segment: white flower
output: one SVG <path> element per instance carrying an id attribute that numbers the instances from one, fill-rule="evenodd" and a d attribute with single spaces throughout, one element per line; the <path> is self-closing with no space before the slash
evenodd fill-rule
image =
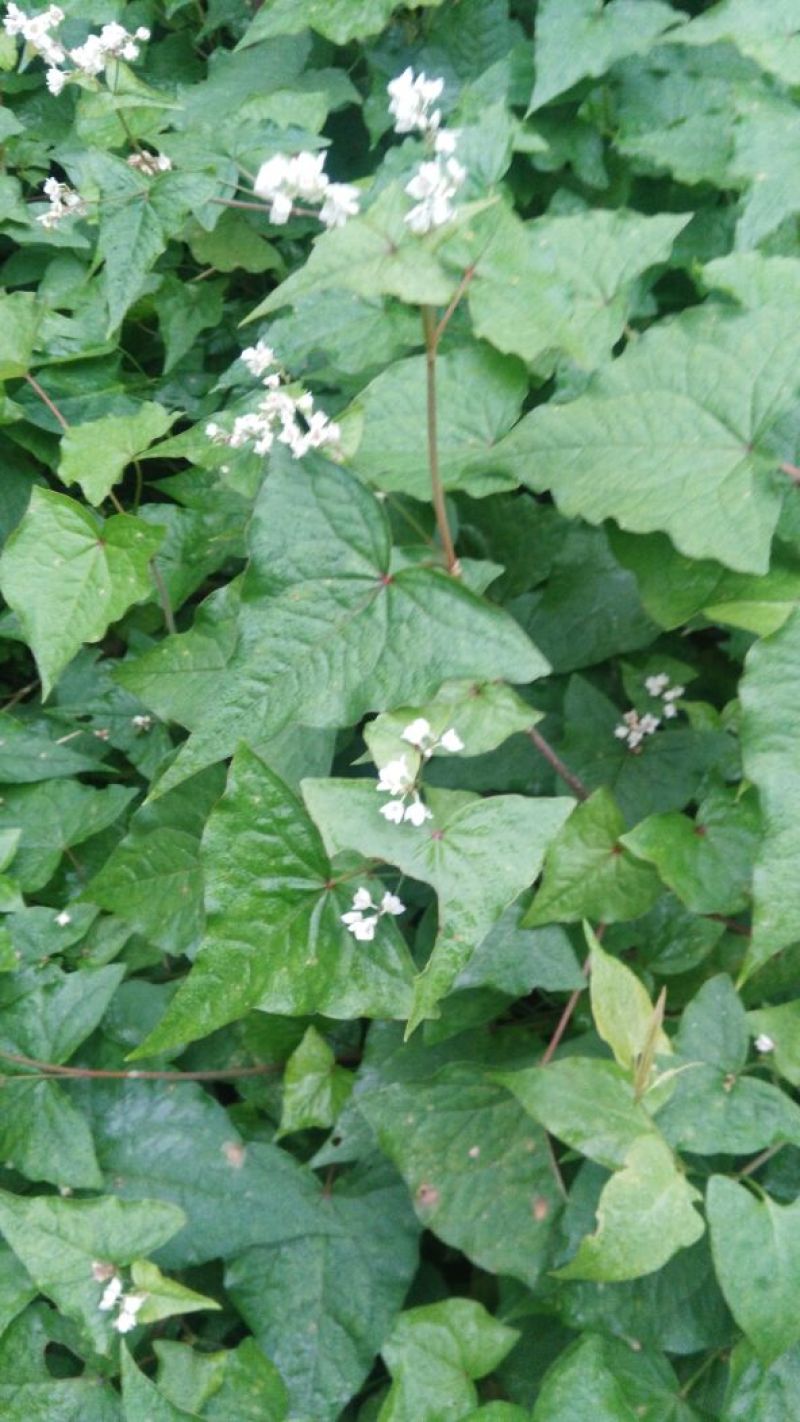
<path id="1" fill-rule="evenodd" d="M 58 926 L 63 927 L 67 926 L 72 923 L 72 918 L 70 913 L 65 909 L 56 915 L 55 921 Z"/>
<path id="2" fill-rule="evenodd" d="M 405 192 L 418 203 L 405 217 L 405 222 L 415 234 L 422 235 L 449 222 L 456 213 L 451 201 L 465 180 L 466 170 L 454 157 L 421 163 L 414 176 L 405 187 Z"/>
<path id="3" fill-rule="evenodd" d="M 395 796 L 401 796 L 407 793 L 413 787 L 413 780 L 406 757 L 402 756 L 379 768 L 378 773 L 379 777 L 376 787 L 378 791 Z"/>
<path id="4" fill-rule="evenodd" d="M 618 739 L 626 740 L 629 748 L 633 750 L 639 746 L 645 737 L 654 734 L 660 724 L 660 718 L 647 714 L 642 717 L 633 709 L 623 715 L 622 722 L 615 727 L 614 734 Z"/>
<path id="5" fill-rule="evenodd" d="M 10 37 L 21 36 L 26 44 L 36 53 L 40 54 L 51 67 L 59 66 L 66 56 L 63 46 L 51 36 L 50 31 L 56 29 L 64 19 L 64 13 L 59 7 L 52 5 L 37 15 L 28 16 L 15 3 L 10 3 L 7 7 L 3 28 Z"/>
<path id="6" fill-rule="evenodd" d="M 648 676 L 645 680 L 644 684 L 648 694 L 654 697 L 660 696 L 669 685 L 669 675 L 664 673 Z"/>
<path id="7" fill-rule="evenodd" d="M 390 98 L 389 111 L 393 118 L 395 130 L 399 135 L 416 131 L 427 133 L 438 129 L 441 118 L 439 110 L 431 111 L 431 106 L 440 96 L 445 85 L 442 78 L 428 80 L 423 72 L 415 77 L 412 67 L 408 67 L 405 71 L 390 82 L 387 87 Z"/>
<path id="8" fill-rule="evenodd" d="M 123 1295 L 119 1312 L 112 1325 L 119 1333 L 124 1334 L 130 1332 L 136 1325 L 137 1315 L 146 1299 L 146 1294 L 129 1293 Z"/>
<path id="9" fill-rule="evenodd" d="M 160 173 L 171 171 L 172 163 L 168 156 L 163 154 L 154 154 L 147 152 L 138 152 L 129 156 L 126 161 L 130 167 L 141 172 L 146 176 L 155 176 Z"/>
<path id="10" fill-rule="evenodd" d="M 673 702 L 685 694 L 685 687 L 682 685 L 676 685 L 664 692 L 663 699 L 667 702 Z"/>
<path id="11" fill-rule="evenodd" d="M 395 916 L 405 913 L 405 906 L 399 898 L 399 897 L 387 891 L 384 894 L 381 901 L 380 910 L 382 914 L 389 914 Z"/>
<path id="12" fill-rule="evenodd" d="M 58 96 L 62 91 L 67 81 L 67 74 L 62 70 L 54 66 L 50 66 L 46 72 L 46 84 L 49 91 L 53 96 Z"/>
<path id="13" fill-rule="evenodd" d="M 383 895 L 380 906 L 375 905 L 369 892 L 366 888 L 361 887 L 356 890 L 353 900 L 353 906 L 351 910 L 341 915 L 341 920 L 358 941 L 371 941 L 374 937 L 379 919 L 386 914 L 397 915 L 405 912 L 405 907 L 397 896 L 387 892 Z M 371 916 L 365 916 L 368 909 Z"/>
<path id="14" fill-rule="evenodd" d="M 663 715 L 665 719 L 672 719 L 678 716 L 678 709 L 673 702 L 665 702 L 663 709 Z"/>
<path id="15" fill-rule="evenodd" d="M 440 738 L 438 743 L 442 748 L 451 753 L 456 753 L 464 749 L 464 744 L 454 728 L 451 727 L 445 731 Z"/>
<path id="16" fill-rule="evenodd" d="M 401 738 L 417 748 L 421 748 L 426 741 L 431 737 L 431 725 L 424 717 L 419 717 L 406 726 L 401 734 Z"/>
<path id="17" fill-rule="evenodd" d="M 416 827 L 420 827 L 427 819 L 432 818 L 432 813 L 416 795 L 411 804 L 405 807 L 403 819 L 409 822 Z"/>
<path id="18" fill-rule="evenodd" d="M 114 1274 L 107 1285 L 104 1291 L 98 1306 L 101 1311 L 109 1311 L 114 1308 L 122 1293 L 123 1286 L 122 1281 L 119 1275 Z"/>
<path id="19" fill-rule="evenodd" d="M 434 150 L 438 155 L 446 157 L 451 156 L 455 153 L 457 142 L 460 135 L 460 130 L 446 129 L 441 129 L 435 134 L 434 141 Z"/>
<path id="20" fill-rule="evenodd" d="M 46 212 L 38 216 L 37 221 L 48 230 L 54 227 L 65 218 L 85 215 L 87 209 L 84 201 L 75 190 L 53 178 L 44 181 L 44 191 L 50 202 L 50 207 Z"/>
<path id="21" fill-rule="evenodd" d="M 320 221 L 328 228 L 337 228 L 343 226 L 349 218 L 357 215 L 359 210 L 359 191 L 355 186 L 348 184 L 330 183 L 325 192 L 325 196 L 319 214 Z"/>
<path id="22" fill-rule="evenodd" d="M 253 377 L 259 378 L 267 372 L 276 362 L 274 351 L 260 339 L 255 346 L 247 348 L 241 352 L 240 359 Z"/>
<path id="23" fill-rule="evenodd" d="M 132 717 L 132 724 L 137 731 L 146 732 L 152 728 L 153 722 L 153 718 L 148 714 L 137 714 Z"/>
<path id="24" fill-rule="evenodd" d="M 639 726 L 644 735 L 652 735 L 657 729 L 660 724 L 660 718 L 650 714 L 646 714 L 640 718 Z"/>
<path id="25" fill-rule="evenodd" d="M 775 1050 L 775 1042 L 769 1035 L 762 1033 L 755 1038 L 754 1045 L 756 1049 L 759 1053 L 769 1053 Z"/>
<path id="26" fill-rule="evenodd" d="M 389 822 L 396 823 L 401 823 L 404 817 L 404 806 L 402 800 L 397 799 L 393 799 L 380 807 L 380 812 Z"/>
<path id="27" fill-rule="evenodd" d="M 306 201 L 314 202 L 322 200 L 328 186 L 329 180 L 323 170 L 326 158 L 325 151 L 318 153 L 302 152 L 289 159 L 286 182 L 294 195 Z"/>

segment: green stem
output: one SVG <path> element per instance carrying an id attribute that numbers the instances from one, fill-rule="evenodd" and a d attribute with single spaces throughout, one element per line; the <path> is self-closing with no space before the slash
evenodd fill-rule
<path id="1" fill-rule="evenodd" d="M 448 572 L 454 576 L 460 576 L 460 565 L 456 554 L 448 519 L 445 496 L 440 474 L 438 452 L 436 375 L 436 364 L 440 327 L 437 323 L 434 307 L 426 305 L 422 307 L 422 319 L 426 350 L 427 424 L 428 459 L 433 503 L 438 531 L 445 557 Z"/>

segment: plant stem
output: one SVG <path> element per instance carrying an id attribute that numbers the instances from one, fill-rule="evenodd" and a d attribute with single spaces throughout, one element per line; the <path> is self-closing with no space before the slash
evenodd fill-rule
<path id="1" fill-rule="evenodd" d="M 567 766 L 537 729 L 533 726 L 527 733 L 535 747 L 548 762 L 556 773 L 569 787 L 580 801 L 584 801 L 589 798 L 590 792 L 588 788 Z"/>
<path id="2" fill-rule="evenodd" d="M 25 379 L 40 399 L 50 411 L 61 426 L 64 431 L 68 431 L 70 427 L 69 423 L 51 398 L 47 394 L 39 383 L 30 373 L 26 373 Z"/>
<path id="3" fill-rule="evenodd" d="M 735 1178 L 740 1179 L 746 1178 L 755 1172 L 764 1164 L 778 1153 L 784 1146 L 785 1142 L 768 1148 L 764 1150 L 748 1162 L 737 1174 Z"/>
<path id="4" fill-rule="evenodd" d="M 540 1062 L 541 1067 L 547 1065 L 553 1057 L 571 1019 L 580 996 L 585 989 L 585 984 L 571 993 Z M 582 967 L 583 976 L 588 978 L 591 964 L 591 955 L 587 955 Z M 595 930 L 595 935 L 599 942 L 605 934 L 605 923 L 599 923 Z"/>
<path id="5" fill-rule="evenodd" d="M 185 1071 L 124 1069 L 108 1070 L 72 1067 L 47 1062 L 0 1050 L 0 1058 L 20 1066 L 29 1067 L 45 1076 L 74 1079 L 102 1079 L 186 1081 L 208 1081 L 232 1079 L 264 1075 L 281 1071 L 284 1065 L 280 1063 L 267 1063 L 259 1065 L 216 1070 Z"/>
<path id="6" fill-rule="evenodd" d="M 149 563 L 154 582 L 157 590 L 167 629 L 170 635 L 176 635 L 177 628 L 166 584 L 154 558 Z"/>
<path id="7" fill-rule="evenodd" d="M 799 467 L 787 461 L 781 463 L 779 467 L 781 471 L 786 474 L 796 483 L 800 483 L 800 467 Z"/>
<path id="8" fill-rule="evenodd" d="M 432 496 L 438 531 L 445 557 L 448 572 L 454 576 L 460 576 L 460 565 L 456 554 L 448 520 L 445 496 L 439 469 L 437 420 L 436 368 L 439 334 L 434 307 L 426 305 L 421 308 L 426 348 L 427 426 L 428 457 Z"/>

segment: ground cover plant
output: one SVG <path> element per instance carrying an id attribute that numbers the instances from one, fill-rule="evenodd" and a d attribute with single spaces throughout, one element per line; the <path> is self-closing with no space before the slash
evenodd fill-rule
<path id="1" fill-rule="evenodd" d="M 635 1422 L 793 1422 L 800 1385 L 800 483 L 800 0 L 417 0 L 131 0 L 64 0 L 45 9 L 8 3 L 1 28 L 0 399 L 0 1412 L 6 1422 Z"/>

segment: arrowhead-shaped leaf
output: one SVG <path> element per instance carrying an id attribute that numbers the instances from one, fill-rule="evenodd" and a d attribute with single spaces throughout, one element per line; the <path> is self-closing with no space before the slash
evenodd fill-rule
<path id="1" fill-rule="evenodd" d="M 403 1017 L 410 1007 L 411 960 L 391 916 L 383 917 L 373 943 L 359 944 L 340 919 L 352 905 L 353 883 L 337 884 L 318 833 L 301 804 L 278 777 L 250 750 L 242 746 L 234 757 L 225 794 L 209 818 L 201 846 L 206 866 L 207 932 L 194 966 L 170 1004 L 165 1018 L 133 1055 L 141 1056 L 202 1037 L 256 1008 L 296 1016 L 318 1013 L 345 1018 L 360 1016 Z M 381 895 L 366 873 L 359 882 Z"/>
<path id="2" fill-rule="evenodd" d="M 314 467 L 303 468 L 287 458 L 271 471 L 257 502 L 250 530 L 251 562 L 242 585 L 240 603 L 234 619 L 229 596 L 221 606 L 212 600 L 206 617 L 188 634 L 168 639 L 154 651 L 120 668 L 118 679 L 166 718 L 179 720 L 195 733 L 159 786 L 162 790 L 203 766 L 230 754 L 238 740 L 262 743 L 293 719 L 309 725 L 342 725 L 355 722 L 368 711 L 425 701 L 448 678 L 502 679 L 522 683 L 547 673 L 547 664 L 506 612 L 481 600 L 442 570 L 430 567 L 392 565 L 388 523 L 374 496 L 352 476 L 324 461 L 305 461 Z"/>
<path id="3" fill-rule="evenodd" d="M 439 900 L 439 935 L 425 970 L 417 978 L 408 1031 L 426 1017 L 436 1016 L 436 1006 L 501 913 L 538 874 L 546 847 L 575 804 L 568 798 L 530 799 L 516 795 L 464 801 L 462 793 L 438 791 L 431 798 L 435 816 L 420 827 L 389 823 L 381 814 L 375 781 L 304 780 L 303 796 L 331 854 L 348 849 L 382 857 L 412 877 L 433 885 Z"/>
<path id="4" fill-rule="evenodd" d="M 146 598 L 154 591 L 148 564 L 161 542 L 161 531 L 129 515 L 114 515 L 103 523 L 98 517 L 67 496 L 36 487 L 33 491 L 29 508 L 5 547 L 0 563 L 0 590 L 17 615 L 37 663 L 45 697 L 65 666 L 85 642 L 95 642 L 133 604 Z"/>
<path id="5" fill-rule="evenodd" d="M 800 1272 L 800 1201 L 785 1205 L 778 1204 L 765 1195 L 757 1197 L 745 1186 L 729 1178 L 717 1175 L 710 1178 L 707 1195 L 707 1208 L 713 1255 L 721 1287 L 733 1315 L 765 1364 L 771 1363 L 800 1338 L 800 1310 L 798 1306 L 798 1276 Z"/>

